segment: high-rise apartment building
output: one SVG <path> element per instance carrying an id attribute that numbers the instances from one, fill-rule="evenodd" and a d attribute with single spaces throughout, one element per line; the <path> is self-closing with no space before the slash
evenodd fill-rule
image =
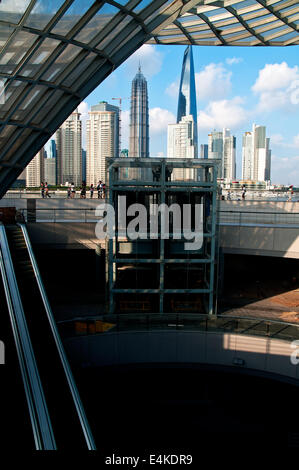
<path id="1" fill-rule="evenodd" d="M 86 176 L 86 181 L 88 185 L 93 184 L 97 184 L 99 180 L 106 182 L 106 171 L 109 158 L 119 156 L 119 108 L 104 101 L 92 107 L 89 113 L 89 118 L 87 121 Z"/>
<path id="2" fill-rule="evenodd" d="M 80 118 L 80 113 L 76 109 L 68 118 L 56 132 L 57 171 L 57 184 L 64 184 L 67 182 L 71 183 L 72 182 L 77 186 L 81 185 L 82 179 L 82 122 Z"/>
<path id="3" fill-rule="evenodd" d="M 48 184 L 49 185 L 56 185 L 56 159 L 54 158 L 45 158 L 44 161 L 44 179 Z"/>
<path id="4" fill-rule="evenodd" d="M 177 119 L 177 123 L 181 123 L 182 117 L 191 115 L 193 117 L 194 125 L 194 157 L 197 158 L 198 156 L 198 147 L 197 124 L 197 117 L 196 94 L 195 82 L 194 65 L 193 59 L 192 46 L 188 46 L 185 51 L 183 60 L 180 83 L 179 90 L 178 104 Z"/>
<path id="5" fill-rule="evenodd" d="M 39 187 L 41 183 L 44 179 L 44 161 L 45 151 L 43 147 L 31 161 L 27 166 L 26 169 L 26 187 Z"/>
<path id="6" fill-rule="evenodd" d="M 141 71 L 140 65 L 138 71 L 132 82 L 131 95 L 130 122 L 129 157 L 137 157 L 144 158 L 149 157 L 149 120 L 148 97 L 147 82 Z"/>
<path id="7" fill-rule="evenodd" d="M 245 132 L 243 136 L 242 145 L 242 180 L 265 181 L 269 181 L 271 172 L 271 160 L 270 139 L 266 137 L 266 127 L 253 124 L 252 132 Z"/>
<path id="8" fill-rule="evenodd" d="M 56 144 L 54 139 L 51 139 L 47 147 L 47 150 L 46 157 L 44 160 L 44 181 L 48 183 L 50 185 L 56 185 L 57 183 L 57 165 Z"/>
<path id="9" fill-rule="evenodd" d="M 209 134 L 208 139 L 208 158 L 218 159 L 221 162 L 218 169 L 218 177 L 225 180 L 227 182 L 234 180 L 236 176 L 236 138 L 230 134 L 230 129 L 224 129 L 221 131 L 214 131 Z"/>
<path id="10" fill-rule="evenodd" d="M 180 122 L 176 124 L 168 124 L 168 141 L 167 154 L 168 158 L 195 158 L 195 148 L 194 141 L 195 125 L 192 114 L 187 116 L 183 116 Z M 177 179 L 184 180 L 193 179 L 193 174 L 194 170 L 189 168 L 190 169 L 174 169 L 172 179 Z"/>

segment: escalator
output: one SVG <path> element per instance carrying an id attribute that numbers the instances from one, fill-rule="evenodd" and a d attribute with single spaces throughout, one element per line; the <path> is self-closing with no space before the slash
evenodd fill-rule
<path id="1" fill-rule="evenodd" d="M 35 364 L 32 371 L 22 373 L 22 379 L 25 389 L 29 381 L 29 387 L 26 396 L 36 449 L 83 450 L 95 450 L 95 445 L 75 383 L 66 357 L 63 348 L 43 285 L 25 225 L 14 225 L 0 226 L 1 255 L 3 259 L 2 275 L 3 281 L 6 274 L 10 270 L 10 278 L 7 283 L 12 297 L 13 310 L 17 310 L 19 299 L 20 320 L 22 326 L 18 325 L 18 317 L 14 320 L 10 314 L 10 325 L 16 328 L 18 339 L 14 333 L 14 342 L 17 350 L 26 337 L 28 343 L 18 360 L 20 365 L 25 364 L 30 369 L 31 363 Z M 32 375 L 36 375 L 36 385 L 31 384 Z M 39 409 L 42 404 L 42 417 L 40 422 Z M 6 292 L 6 300 L 9 308 L 9 300 Z M 10 399 L 7 403 L 11 404 L 15 401 Z M 48 429 L 44 438 L 44 428 Z M 14 303 L 14 295 L 16 299 L 16 307 Z M 3 318 L 8 313 L 4 311 Z M 32 358 L 27 358 L 32 352 Z M 5 329 L 10 329 L 8 324 Z M 20 422 L 24 419 L 21 415 Z"/>
<path id="2" fill-rule="evenodd" d="M 9 313 L 5 295 L 5 290 L 0 276 L 0 338 L 3 342 L 5 346 L 5 364 L 0 365 L 0 405 L 1 427 L 1 443 L 0 445 L 1 451 L 8 450 L 17 449 L 21 451 L 34 449 L 34 441 L 26 399 L 15 343 L 9 317 Z"/>

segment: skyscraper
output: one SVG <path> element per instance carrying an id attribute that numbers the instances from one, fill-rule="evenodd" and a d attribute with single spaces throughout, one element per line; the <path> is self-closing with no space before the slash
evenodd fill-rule
<path id="1" fill-rule="evenodd" d="M 236 138 L 230 134 L 230 129 L 224 129 L 221 131 L 214 131 L 209 134 L 208 153 L 208 158 L 218 159 L 221 162 L 219 166 L 218 173 L 218 177 L 223 179 L 228 182 L 234 180 L 236 176 Z"/>
<path id="2" fill-rule="evenodd" d="M 270 180 L 271 166 L 271 151 L 269 147 L 270 143 L 270 139 L 266 137 L 266 127 L 253 124 L 252 132 L 244 132 L 242 144 L 242 180 L 265 181 Z"/>
<path id="3" fill-rule="evenodd" d="M 42 148 L 31 161 L 27 166 L 26 169 L 26 186 L 29 187 L 39 187 L 44 178 L 44 163 L 45 157 L 44 159 L 45 153 L 44 148 Z"/>
<path id="4" fill-rule="evenodd" d="M 200 158 L 208 158 L 208 144 L 201 144 L 200 147 Z"/>
<path id="5" fill-rule="evenodd" d="M 74 182 L 75 186 L 79 186 L 82 181 L 82 122 L 80 118 L 80 114 L 76 109 L 68 118 L 56 132 L 57 169 L 57 183 L 62 184 Z"/>
<path id="6" fill-rule="evenodd" d="M 108 160 L 110 157 L 119 157 L 119 108 L 103 101 L 96 105 L 92 106 L 87 123 L 87 137 L 86 160 L 86 181 L 88 185 L 93 184 L 97 184 L 99 180 L 106 182 L 106 175 Z"/>
<path id="7" fill-rule="evenodd" d="M 197 124 L 197 115 L 196 96 L 195 79 L 192 46 L 188 46 L 184 53 L 179 91 L 178 105 L 177 118 L 177 123 L 181 122 L 182 117 L 185 116 L 192 115 L 194 123 L 194 147 L 195 151 L 194 156 L 196 159 L 198 155 L 198 147 Z"/>
<path id="8" fill-rule="evenodd" d="M 167 154 L 168 158 L 194 158 L 195 154 L 194 138 L 194 134 L 195 128 L 193 117 L 192 115 L 186 115 L 188 116 L 183 116 L 180 122 L 176 124 L 168 124 L 168 139 Z M 176 179 L 184 180 L 193 179 L 194 170 L 190 169 L 174 169 L 173 173 L 172 178 L 178 180 Z"/>
<path id="9" fill-rule="evenodd" d="M 131 95 L 130 122 L 129 156 L 142 158 L 149 157 L 149 120 L 148 97 L 147 82 L 144 76 L 141 72 L 141 68 L 139 65 L 138 71 L 132 82 Z"/>
<path id="10" fill-rule="evenodd" d="M 57 170 L 56 145 L 55 140 L 51 139 L 49 143 L 48 151 L 47 154 L 47 158 L 44 159 L 44 179 L 48 184 L 52 185 L 56 185 L 57 183 Z"/>

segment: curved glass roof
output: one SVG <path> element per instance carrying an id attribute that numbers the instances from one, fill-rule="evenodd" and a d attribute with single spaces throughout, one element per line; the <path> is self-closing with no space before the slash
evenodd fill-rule
<path id="1" fill-rule="evenodd" d="M 81 101 L 117 67 L 144 43 L 161 44 L 226 45 L 255 46 L 282 46 L 299 44 L 299 2 L 292 0 L 245 0 L 237 2 L 230 0 L 213 1 L 209 0 L 121 0 L 117 1 L 69 0 L 1 0 L 0 5 L 0 198 L 37 152 Z"/>

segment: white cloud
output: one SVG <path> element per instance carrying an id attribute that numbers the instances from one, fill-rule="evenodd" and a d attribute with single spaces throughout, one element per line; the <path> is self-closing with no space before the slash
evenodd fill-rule
<path id="1" fill-rule="evenodd" d="M 295 105 L 298 104 L 297 89 L 299 85 L 299 66 L 289 67 L 285 61 L 279 64 L 266 64 L 264 68 L 260 70 L 257 80 L 252 87 L 252 91 L 257 95 L 259 95 L 259 102 L 257 107 L 257 111 L 262 112 L 268 112 L 277 109 L 284 109 L 290 111 L 295 111 Z"/>
<path id="2" fill-rule="evenodd" d="M 179 87 L 179 83 L 180 81 L 178 77 L 174 82 L 173 82 L 166 88 L 165 93 L 169 95 L 171 97 L 177 99 L 178 97 Z"/>
<path id="3" fill-rule="evenodd" d="M 274 183 L 293 184 L 297 186 L 299 183 L 299 156 L 279 157 L 275 155 L 272 155 L 271 162 L 271 172 L 272 176 L 271 179 Z"/>
<path id="4" fill-rule="evenodd" d="M 137 73 L 138 67 L 140 62 L 142 72 L 147 79 L 160 72 L 162 64 L 163 55 L 158 51 L 154 45 L 145 44 L 140 48 L 126 61 L 125 66 L 128 74 L 132 77 Z"/>
<path id="5" fill-rule="evenodd" d="M 221 99 L 227 96 L 230 91 L 232 86 L 231 81 L 232 72 L 231 72 L 224 68 L 222 64 L 211 63 L 204 68 L 201 72 L 195 74 L 196 87 L 196 91 L 198 100 L 205 100 L 212 99 L 214 100 Z"/>
<path id="6" fill-rule="evenodd" d="M 233 57 L 231 58 L 226 58 L 226 62 L 228 65 L 232 65 L 237 64 L 243 62 L 243 58 L 239 57 Z"/>
<path id="7" fill-rule="evenodd" d="M 159 139 L 159 141 L 166 141 L 167 128 L 168 124 L 176 122 L 176 118 L 173 113 L 165 109 L 157 107 L 149 110 L 150 138 L 150 147 L 154 144 L 154 140 Z M 129 148 L 129 131 L 130 115 L 130 111 L 122 111 L 122 128 L 121 145 L 122 149 L 125 148 Z"/>
<path id="8" fill-rule="evenodd" d="M 283 144 L 284 142 L 284 136 L 283 138 L 282 134 L 274 134 L 270 136 L 271 145 L 272 144 L 276 145 L 278 146 Z"/>
<path id="9" fill-rule="evenodd" d="M 223 98 L 227 96 L 231 89 L 231 80 L 232 72 L 228 71 L 221 63 L 219 64 L 211 63 L 204 68 L 201 72 L 195 74 L 196 94 L 198 100 L 207 100 L 211 99 L 215 100 Z M 178 78 L 168 86 L 165 91 L 168 95 L 174 98 L 178 98 L 179 84 L 179 78 Z"/>
<path id="10" fill-rule="evenodd" d="M 238 96 L 230 100 L 226 100 L 214 101 L 210 102 L 206 108 L 198 113 L 198 125 L 200 131 L 205 130 L 210 131 L 214 129 L 230 128 L 231 129 L 237 128 L 245 122 L 248 117 L 247 113 L 243 107 L 244 100 Z"/>
<path id="11" fill-rule="evenodd" d="M 290 86 L 291 82 L 299 77 L 299 69 L 296 65 L 293 68 L 288 66 L 287 62 L 283 62 L 280 64 L 266 64 L 264 68 L 259 71 L 259 75 L 255 83 L 252 88 L 253 91 L 257 93 L 263 92 L 267 92 L 271 90 L 284 89 Z"/>
<path id="12" fill-rule="evenodd" d="M 270 136 L 270 141 L 273 145 L 284 148 L 299 148 L 299 134 L 294 136 L 292 140 L 289 139 L 287 142 L 285 141 L 283 136 L 280 134 L 274 134 Z"/>
<path id="13" fill-rule="evenodd" d="M 150 136 L 153 135 L 157 135 L 162 134 L 167 131 L 167 128 L 168 124 L 174 123 L 176 122 L 176 118 L 173 113 L 165 109 L 162 109 L 158 107 L 149 110 L 149 118 L 150 132 Z"/>

